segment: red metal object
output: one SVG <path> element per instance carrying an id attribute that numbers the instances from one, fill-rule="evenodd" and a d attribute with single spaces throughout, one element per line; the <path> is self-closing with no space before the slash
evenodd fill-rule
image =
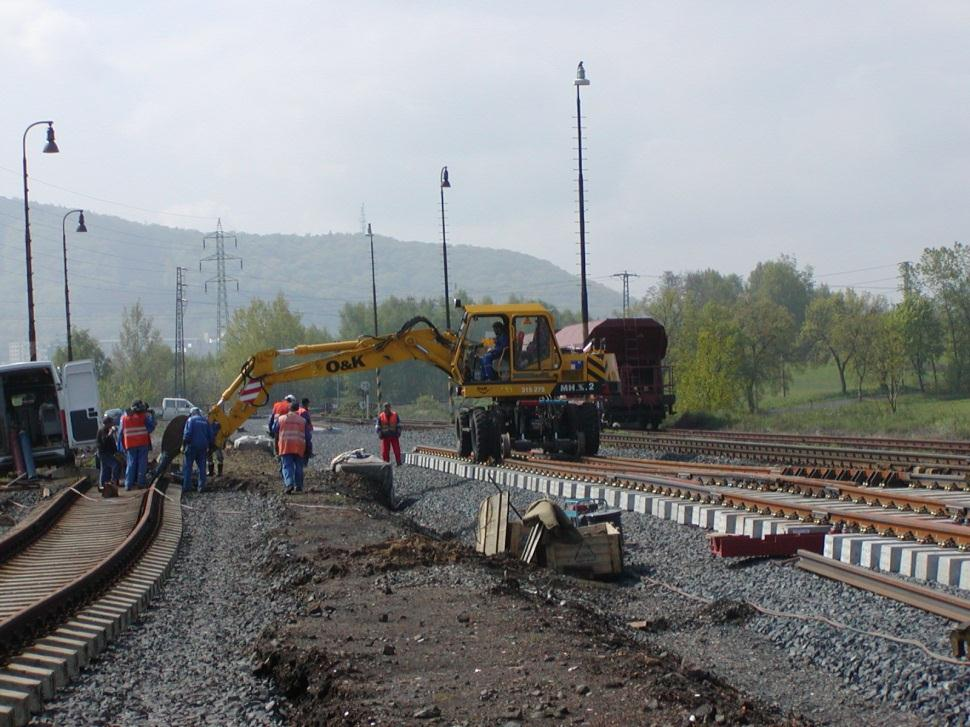
<path id="1" fill-rule="evenodd" d="M 763 540 L 744 535 L 726 534 L 715 534 L 708 536 L 712 555 L 722 557 L 781 556 L 794 556 L 799 549 L 822 554 L 824 548 L 825 532 L 815 533 L 781 534 L 767 534 Z"/>

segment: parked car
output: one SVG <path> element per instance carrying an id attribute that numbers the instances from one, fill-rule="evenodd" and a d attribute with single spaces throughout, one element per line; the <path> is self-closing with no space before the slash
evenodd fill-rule
<path id="1" fill-rule="evenodd" d="M 190 411 L 195 405 L 186 399 L 182 398 L 163 398 L 161 407 L 158 413 L 160 419 L 170 419 L 180 415 L 188 415 Z"/>
<path id="2" fill-rule="evenodd" d="M 76 450 L 93 448 L 100 424 L 98 387 L 93 362 L 89 360 L 67 362 L 59 373 L 51 362 L 29 362 L 0 365 L 0 471 L 9 471 L 15 465 L 11 441 L 22 432 L 26 434 L 35 464 L 57 464 L 73 462 Z"/>

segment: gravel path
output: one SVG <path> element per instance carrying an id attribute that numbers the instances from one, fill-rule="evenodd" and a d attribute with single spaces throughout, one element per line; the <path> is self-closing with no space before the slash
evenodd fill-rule
<path id="1" fill-rule="evenodd" d="M 693 649 L 696 660 L 729 669 L 728 679 L 768 699 L 819 719 L 839 711 L 840 694 L 812 693 L 810 681 L 788 684 L 783 677 L 773 680 L 764 665 L 775 663 L 796 675 L 806 666 L 833 675 L 840 688 L 847 688 L 867 703 L 917 715 L 932 724 L 970 725 L 970 668 L 948 665 L 930 658 L 916 648 L 811 621 L 763 616 L 751 618 L 742 629 L 704 622 L 704 606 L 634 577 L 609 592 L 605 606 L 623 620 L 645 618 L 645 614 L 664 618 L 663 637 L 679 647 Z M 907 637 L 916 634 L 932 651 L 948 655 L 950 622 L 773 561 L 745 561 L 709 558 L 705 531 L 648 516 L 629 513 L 623 515 L 627 567 L 634 573 L 665 582 L 696 595 L 725 602 L 749 601 L 775 610 L 829 618 L 856 628 Z M 492 485 L 407 466 L 396 469 L 395 493 L 407 516 L 440 532 L 450 531 L 472 544 L 480 500 L 496 491 Z M 318 467 L 335 453 L 360 446 L 376 449 L 373 431 L 366 427 L 346 427 L 340 432 L 317 435 Z M 403 441 L 406 449 L 420 443 L 438 446 L 452 446 L 452 434 L 446 431 L 408 432 Z M 532 492 L 512 491 L 511 503 L 520 510 L 537 497 Z M 739 658 L 748 648 L 748 642 L 763 643 L 767 652 Z M 811 705 L 831 703 L 831 709 L 813 715 Z M 869 723 L 879 723 L 884 717 L 872 711 Z M 824 675 L 817 688 L 825 691 Z"/>
<path id="2" fill-rule="evenodd" d="M 278 498 L 214 492 L 201 497 L 189 495 L 186 503 L 194 509 L 183 509 L 183 540 L 172 575 L 149 610 L 84 672 L 82 678 L 56 696 L 34 722 L 61 725 L 271 725 L 283 723 L 275 716 L 276 699 L 267 681 L 254 677 L 248 655 L 262 628 L 294 606 L 274 595 L 272 587 L 253 565 L 272 545 L 265 535 L 281 523 L 282 505 Z M 243 514 L 224 514 L 215 510 L 237 511 Z"/>

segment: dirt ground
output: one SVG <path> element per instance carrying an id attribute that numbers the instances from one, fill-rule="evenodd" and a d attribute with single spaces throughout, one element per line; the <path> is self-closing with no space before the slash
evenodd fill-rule
<path id="1" fill-rule="evenodd" d="M 302 607 L 267 631 L 253 648 L 257 672 L 271 676 L 287 699 L 279 711 L 289 723 L 303 725 L 398 725 L 402 724 L 513 725 L 525 724 L 644 725 L 709 724 L 802 725 L 810 722 L 774 711 L 672 653 L 654 651 L 642 633 L 584 610 L 578 603 L 584 590 L 611 588 L 608 584 L 566 578 L 510 560 L 484 559 L 458 541 L 426 532 L 370 499 L 368 487 L 356 478 L 324 474 L 307 493 L 288 497 L 290 521 L 273 539 L 274 547 L 261 566 L 271 587 L 290 591 Z M 233 452 L 233 472 L 248 471 L 246 478 L 221 478 L 214 486 L 279 493 L 279 481 L 271 459 L 259 453 Z"/>

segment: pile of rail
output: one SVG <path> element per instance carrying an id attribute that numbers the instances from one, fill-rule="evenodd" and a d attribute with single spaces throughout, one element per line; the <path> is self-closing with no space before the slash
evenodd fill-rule
<path id="1" fill-rule="evenodd" d="M 964 442 L 936 440 L 898 440 L 894 439 L 797 435 L 780 435 L 744 432 L 724 432 L 675 430 L 667 432 L 602 432 L 601 441 L 603 445 L 624 448 L 637 448 L 679 455 L 715 457 L 783 465 L 787 474 L 819 475 L 827 479 L 850 479 L 871 484 L 902 484 L 970 490 L 970 444 Z"/>

